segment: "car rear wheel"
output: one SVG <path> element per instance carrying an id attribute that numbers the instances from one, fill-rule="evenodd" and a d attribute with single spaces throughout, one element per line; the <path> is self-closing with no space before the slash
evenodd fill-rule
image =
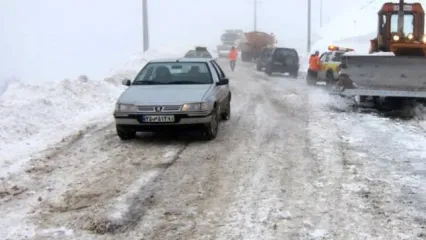
<path id="1" fill-rule="evenodd" d="M 120 125 L 116 125 L 116 128 L 117 134 L 121 140 L 125 141 L 128 140 L 134 139 L 136 136 L 136 131 L 133 130 L 128 127 Z"/>
<path id="2" fill-rule="evenodd" d="M 271 66 L 270 68 L 270 66 L 266 66 L 265 69 L 265 74 L 268 76 L 272 76 Z"/>
<path id="3" fill-rule="evenodd" d="M 211 120 L 204 128 L 203 134 L 206 141 L 207 140 L 214 140 L 216 137 L 218 132 L 220 120 L 220 116 L 219 111 L 216 107 L 213 111 Z"/>
<path id="4" fill-rule="evenodd" d="M 326 86 L 330 88 L 335 85 L 337 81 L 335 80 L 332 72 L 328 71 L 326 74 Z"/>
<path id="5" fill-rule="evenodd" d="M 290 76 L 294 78 L 298 78 L 298 71 L 294 71 L 290 73 Z"/>

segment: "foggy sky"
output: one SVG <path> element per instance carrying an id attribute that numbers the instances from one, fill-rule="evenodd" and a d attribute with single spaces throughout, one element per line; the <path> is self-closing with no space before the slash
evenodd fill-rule
<path id="1" fill-rule="evenodd" d="M 112 70 L 124 65 L 128 59 L 142 49 L 142 31 L 141 0 L 129 0 L 123 1 L 109 0 L 3 0 L 0 3 L 0 79 L 13 76 L 24 81 L 59 80 L 66 78 L 74 79 L 81 74 L 86 74 L 93 78 L 102 78 L 108 76 Z M 213 45 L 218 44 L 222 30 L 228 28 L 241 28 L 247 31 L 253 30 L 253 0 L 217 0 L 213 1 L 201 0 L 149 0 L 149 14 L 151 49 L 171 49 L 175 46 L 193 46 L 198 44 Z M 303 52 L 306 48 L 306 24 L 307 8 L 306 1 L 262 0 L 258 7 L 258 31 L 274 32 L 278 39 L 279 44 L 297 48 Z M 342 0 L 323 0 L 323 18 L 325 23 L 342 13 Z M 319 28 L 319 0 L 313 0 L 312 25 L 314 31 Z M 356 6 L 368 0 L 345 0 L 345 7 Z"/>

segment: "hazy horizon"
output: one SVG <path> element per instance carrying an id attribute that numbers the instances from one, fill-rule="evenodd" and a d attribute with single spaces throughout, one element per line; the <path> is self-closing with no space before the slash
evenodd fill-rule
<path id="1" fill-rule="evenodd" d="M 32 1 L 17 0 L 0 2 L 0 17 L 2 21 L 0 32 L 3 37 L 0 46 L 2 67 L 0 71 L 0 79 L 12 77 L 25 81 L 60 80 L 67 78 L 75 78 L 82 73 L 92 78 L 102 78 L 124 65 L 129 58 L 142 50 L 142 31 L 141 0 L 122 1 L 102 0 L 85 1 L 81 0 L 36 0 Z M 189 46 L 200 44 L 213 46 L 219 43 L 220 35 L 223 30 L 229 28 L 238 28 L 247 31 L 253 30 L 253 0 L 216 1 L 214 5 L 207 5 L 205 1 L 193 0 L 172 1 L 168 0 L 149 1 L 150 49 L 171 49 L 175 46 Z M 307 23 L 307 1 L 295 1 L 284 3 L 279 0 L 265 0 L 258 4 L 258 19 L 257 30 L 275 33 L 279 44 L 297 48 L 302 51 L 306 51 Z M 341 4 L 336 0 L 323 0 L 323 21 L 324 25 L 338 15 Z M 312 25 L 313 35 L 319 28 L 319 1 L 312 1 Z M 175 49 L 181 51 L 185 49 Z"/>

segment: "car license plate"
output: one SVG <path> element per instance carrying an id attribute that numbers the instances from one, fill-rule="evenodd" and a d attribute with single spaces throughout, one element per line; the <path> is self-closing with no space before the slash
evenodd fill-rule
<path id="1" fill-rule="evenodd" d="M 171 116 L 144 116 L 143 118 L 143 122 L 152 123 L 170 122 L 175 122 L 175 118 L 172 114 Z"/>

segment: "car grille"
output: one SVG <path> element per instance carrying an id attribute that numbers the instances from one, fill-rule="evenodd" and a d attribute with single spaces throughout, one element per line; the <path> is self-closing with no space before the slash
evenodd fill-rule
<path id="1" fill-rule="evenodd" d="M 180 105 L 151 105 L 147 106 L 137 106 L 138 111 L 140 112 L 173 112 L 180 111 L 182 106 Z M 162 108 L 162 110 L 158 111 L 157 110 L 157 108 Z"/>

